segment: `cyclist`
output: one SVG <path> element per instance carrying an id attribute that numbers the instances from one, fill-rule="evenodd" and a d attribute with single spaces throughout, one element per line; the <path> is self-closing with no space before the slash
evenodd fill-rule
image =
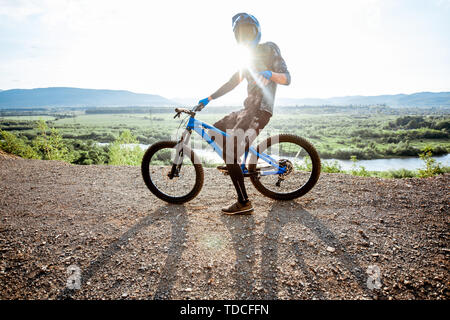
<path id="1" fill-rule="evenodd" d="M 222 209 L 225 214 L 249 214 L 253 211 L 253 207 L 248 197 L 244 182 L 244 177 L 238 161 L 242 153 L 238 147 L 239 144 L 250 145 L 258 134 L 268 123 L 272 115 L 277 84 L 289 85 L 291 80 L 289 71 L 277 45 L 273 42 L 259 43 L 261 38 L 261 29 L 258 20 L 252 15 L 245 13 L 239 13 L 232 17 L 233 31 L 238 44 L 246 46 L 251 52 L 251 61 L 248 67 L 233 74 L 229 81 L 208 97 L 200 100 L 199 104 L 205 106 L 212 100 L 220 97 L 234 89 L 245 78 L 248 84 L 247 89 L 248 95 L 244 102 L 244 108 L 228 115 L 214 124 L 215 127 L 223 131 L 227 131 L 231 136 L 224 141 L 223 150 L 223 155 L 228 173 L 237 192 L 238 201 Z M 233 145 L 232 156 L 228 147 Z M 219 135 L 210 134 L 215 138 L 219 138 Z"/>

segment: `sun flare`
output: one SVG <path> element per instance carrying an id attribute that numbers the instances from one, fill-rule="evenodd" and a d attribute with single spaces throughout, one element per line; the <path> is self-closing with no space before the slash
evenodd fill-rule
<path id="1" fill-rule="evenodd" d="M 238 64 L 239 70 L 250 68 L 252 60 L 252 55 L 251 50 L 247 47 L 242 45 L 238 45 L 237 47 L 236 45 L 235 56 L 236 60 Z"/>

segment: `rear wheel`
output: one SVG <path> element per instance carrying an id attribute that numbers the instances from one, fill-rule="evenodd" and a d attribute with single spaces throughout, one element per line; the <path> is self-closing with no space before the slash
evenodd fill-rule
<path id="1" fill-rule="evenodd" d="M 145 183 L 152 193 L 159 198 L 170 203 L 180 204 L 191 200 L 197 196 L 203 186 L 204 176 L 203 167 L 191 150 L 187 148 L 183 149 L 184 154 L 181 166 L 174 175 L 170 174 L 172 170 L 172 164 L 176 151 L 175 145 L 178 143 L 174 141 L 161 141 L 150 146 L 144 154 L 141 165 L 141 171 Z"/>
<path id="2" fill-rule="evenodd" d="M 257 149 L 259 153 L 263 152 L 277 161 L 279 166 L 286 169 L 285 174 L 279 174 L 263 175 L 264 171 L 276 171 L 275 167 L 269 165 L 267 162 L 258 159 L 253 154 L 251 158 L 249 168 L 250 173 L 257 171 L 257 174 L 251 174 L 251 180 L 256 189 L 264 195 L 277 200 L 291 200 L 302 196 L 311 190 L 317 182 L 320 176 L 321 164 L 319 156 L 316 150 L 311 143 L 304 139 L 295 135 L 287 134 L 281 134 L 269 138 L 258 145 Z"/>

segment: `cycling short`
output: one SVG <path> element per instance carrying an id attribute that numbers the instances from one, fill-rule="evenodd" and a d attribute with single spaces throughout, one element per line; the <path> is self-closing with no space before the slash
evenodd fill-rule
<path id="1" fill-rule="evenodd" d="M 272 115 L 272 114 L 266 111 L 254 108 L 246 108 L 233 112 L 213 124 L 215 127 L 231 135 L 232 136 L 226 140 L 228 140 L 232 137 L 234 144 L 227 144 L 231 149 L 227 149 L 226 144 L 221 142 L 222 140 L 222 136 L 209 130 L 209 133 L 213 138 L 223 149 L 223 157 L 227 164 L 230 162 L 226 160 L 227 151 L 230 156 L 230 151 L 233 150 L 232 162 L 236 162 L 246 148 L 253 143 L 254 140 L 268 123 Z"/>
<path id="2" fill-rule="evenodd" d="M 269 121 L 272 115 L 268 112 L 263 110 L 252 108 L 245 108 L 238 111 L 233 112 L 218 121 L 214 125 L 215 127 L 225 132 L 226 132 L 227 128 L 229 130 L 241 129 L 245 131 L 249 129 L 256 130 L 258 134 L 265 127 Z"/>

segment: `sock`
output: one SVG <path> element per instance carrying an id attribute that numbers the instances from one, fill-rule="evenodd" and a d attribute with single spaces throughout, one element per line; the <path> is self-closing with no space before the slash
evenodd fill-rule
<path id="1" fill-rule="evenodd" d="M 238 201 L 243 204 L 247 203 L 248 201 L 248 197 L 245 186 L 243 173 L 239 165 L 240 164 L 234 163 L 236 164 L 227 164 L 227 169 L 236 190 L 238 197 Z"/>

